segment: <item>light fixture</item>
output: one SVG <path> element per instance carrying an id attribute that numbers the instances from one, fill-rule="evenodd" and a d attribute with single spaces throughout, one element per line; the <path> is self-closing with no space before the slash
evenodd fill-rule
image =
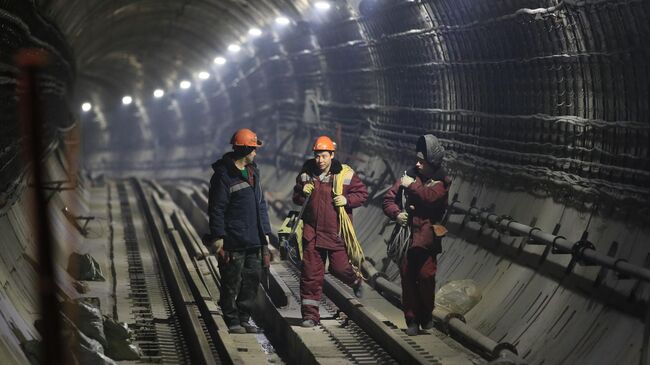
<path id="1" fill-rule="evenodd" d="M 331 6 L 331 5 L 329 2 L 325 1 L 317 1 L 314 5 L 317 10 L 322 11 L 326 11 L 330 10 Z"/>
<path id="2" fill-rule="evenodd" d="M 179 85 L 181 89 L 189 89 L 191 86 L 191 82 L 186 80 L 182 80 Z"/>
<path id="3" fill-rule="evenodd" d="M 234 53 L 240 52 L 241 48 L 239 45 L 235 44 L 230 44 L 227 48 L 229 52 Z"/>
<path id="4" fill-rule="evenodd" d="M 226 59 L 225 58 L 221 56 L 216 56 L 214 60 L 214 63 L 218 65 L 224 65 L 226 63 Z"/>
<path id="5" fill-rule="evenodd" d="M 122 98 L 122 102 L 124 105 L 128 105 L 132 103 L 133 100 L 132 97 L 127 95 Z"/>
<path id="6" fill-rule="evenodd" d="M 87 112 L 91 110 L 92 108 L 92 104 L 88 102 L 84 102 L 81 107 L 82 111 Z"/>
<path id="7" fill-rule="evenodd" d="M 254 37 L 258 37 L 262 35 L 262 31 L 260 29 L 256 28 L 251 28 L 248 32 L 249 36 Z"/>
<path id="8" fill-rule="evenodd" d="M 282 26 L 285 26 L 290 24 L 290 20 L 288 18 L 281 16 L 283 17 L 278 17 L 275 19 L 275 23 Z"/>
<path id="9" fill-rule="evenodd" d="M 154 89 L 153 95 L 155 98 L 159 98 L 163 97 L 165 93 L 164 90 L 160 89 L 156 89 L 155 91 Z"/>
<path id="10" fill-rule="evenodd" d="M 202 80 L 205 80 L 209 78 L 210 76 L 210 74 L 209 73 L 205 71 L 202 71 L 198 73 L 198 78 Z"/>

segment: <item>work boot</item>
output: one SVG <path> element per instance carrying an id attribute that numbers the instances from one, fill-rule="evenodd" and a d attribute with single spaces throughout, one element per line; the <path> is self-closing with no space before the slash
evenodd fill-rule
<path id="1" fill-rule="evenodd" d="M 418 335 L 419 329 L 419 325 L 416 323 L 410 323 L 409 325 L 408 323 L 408 327 L 406 330 L 406 334 L 409 336 L 414 336 Z"/>
<path id="2" fill-rule="evenodd" d="M 310 319 L 305 319 L 301 324 L 302 327 L 309 328 L 314 327 L 316 324 L 314 320 Z"/>
<path id="3" fill-rule="evenodd" d="M 233 326 L 228 326 L 228 332 L 232 334 L 244 334 L 247 332 L 245 328 L 240 325 L 231 325 Z"/>
<path id="4" fill-rule="evenodd" d="M 362 298 L 363 296 L 363 280 L 361 279 L 357 279 L 357 280 L 353 285 L 353 289 L 354 293 L 357 298 Z"/>
<path id="5" fill-rule="evenodd" d="M 434 327 L 434 323 L 432 319 L 428 321 L 421 326 L 423 330 L 430 330 Z"/>
<path id="6" fill-rule="evenodd" d="M 245 330 L 248 333 L 259 333 L 259 328 L 255 325 L 251 324 L 247 322 L 242 322 L 241 325 Z"/>

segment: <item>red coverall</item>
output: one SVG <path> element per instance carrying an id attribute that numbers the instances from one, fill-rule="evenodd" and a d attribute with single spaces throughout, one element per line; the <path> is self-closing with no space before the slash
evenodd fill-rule
<path id="1" fill-rule="evenodd" d="M 333 175 L 342 172 L 341 162 L 333 158 L 329 174 L 321 179 L 318 175 L 318 169 L 313 158 L 305 163 L 301 172 L 296 179 L 293 196 L 293 202 L 299 205 L 304 204 L 306 197 L 303 192 L 303 186 L 311 181 L 315 186 L 302 217 L 304 225 L 303 232 L 303 260 L 300 289 L 302 304 L 301 308 L 303 320 L 310 319 L 317 323 L 320 321 L 319 308 L 324 278 L 325 261 L 329 255 L 329 272 L 348 285 L 354 284 L 357 277 L 349 261 L 344 243 L 339 235 L 338 215 L 333 203 Z M 343 195 L 347 201 L 345 209 L 352 219 L 352 209 L 360 206 L 366 201 L 368 194 L 365 186 L 354 172 L 344 177 Z"/>
<path id="2" fill-rule="evenodd" d="M 413 170 L 409 175 L 416 175 L 415 181 L 407 188 L 402 188 L 399 179 L 386 194 L 383 201 L 383 211 L 390 219 L 395 219 L 402 210 L 402 193 L 406 191 L 407 201 L 408 223 L 411 227 L 412 239 L 411 245 L 400 267 L 402 291 L 402 305 L 407 324 L 416 323 L 423 325 L 431 320 L 435 297 L 435 275 L 437 268 L 437 261 L 436 257 L 441 251 L 441 238 L 436 238 L 431 224 L 440 222 L 444 215 L 448 202 L 448 192 L 451 181 L 442 168 L 438 170 L 435 178 L 427 179 Z"/>

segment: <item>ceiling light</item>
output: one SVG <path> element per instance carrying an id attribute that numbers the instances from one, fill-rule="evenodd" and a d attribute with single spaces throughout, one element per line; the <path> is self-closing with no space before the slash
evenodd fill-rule
<path id="1" fill-rule="evenodd" d="M 288 18 L 284 17 L 279 17 L 275 19 L 275 23 L 279 25 L 285 26 L 290 24 L 290 20 Z"/>
<path id="2" fill-rule="evenodd" d="M 122 102 L 124 105 L 128 105 L 132 103 L 133 100 L 132 97 L 127 95 L 122 98 Z"/>
<path id="3" fill-rule="evenodd" d="M 191 86 L 191 82 L 186 80 L 182 80 L 179 85 L 181 89 L 189 89 Z"/>
<path id="4" fill-rule="evenodd" d="M 200 71 L 198 75 L 199 79 L 204 80 L 208 79 L 210 76 L 210 74 L 209 73 L 205 71 Z"/>
<path id="5" fill-rule="evenodd" d="M 256 28 L 251 28 L 248 32 L 249 36 L 254 37 L 258 37 L 262 35 L 262 31 L 260 29 Z"/>
<path id="6" fill-rule="evenodd" d="M 224 57 L 218 56 L 214 58 L 214 63 L 218 65 L 224 65 L 226 63 L 226 59 Z"/>
<path id="7" fill-rule="evenodd" d="M 84 102 L 81 107 L 82 111 L 87 112 L 91 110 L 92 108 L 92 104 L 88 102 Z"/>
<path id="8" fill-rule="evenodd" d="M 239 45 L 235 44 L 230 44 L 227 48 L 229 52 L 236 53 L 240 51 L 241 49 L 241 47 Z"/>
<path id="9" fill-rule="evenodd" d="M 164 96 L 165 92 L 161 89 L 157 89 L 153 92 L 153 96 L 156 98 L 160 98 Z"/>
<path id="10" fill-rule="evenodd" d="M 317 10 L 322 11 L 326 11 L 330 9 L 331 8 L 331 4 L 329 2 L 325 1 L 317 1 L 314 5 Z"/>

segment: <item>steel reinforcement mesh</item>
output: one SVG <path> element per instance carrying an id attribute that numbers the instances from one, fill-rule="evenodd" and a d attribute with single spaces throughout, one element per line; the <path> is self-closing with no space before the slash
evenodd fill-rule
<path id="1" fill-rule="evenodd" d="M 637 0 L 619 1 L 498 1 L 461 0 L 383 1 L 361 1 L 359 13 L 340 10 L 324 23 L 299 24 L 294 29 L 256 42 L 255 62 L 241 62 L 233 72 L 237 77 L 223 77 L 215 108 L 229 108 L 230 113 L 222 114 L 230 124 L 258 125 L 269 133 L 302 125 L 342 136 L 347 146 L 356 144 L 385 155 L 397 149 L 411 150 L 417 135 L 431 131 L 443 140 L 448 150 L 448 164 L 454 173 L 523 189 L 548 193 L 578 202 L 609 201 L 644 206 L 650 199 L 650 112 L 649 27 L 650 2 Z M 318 123 L 310 125 L 304 118 L 305 94 L 318 94 Z"/>

